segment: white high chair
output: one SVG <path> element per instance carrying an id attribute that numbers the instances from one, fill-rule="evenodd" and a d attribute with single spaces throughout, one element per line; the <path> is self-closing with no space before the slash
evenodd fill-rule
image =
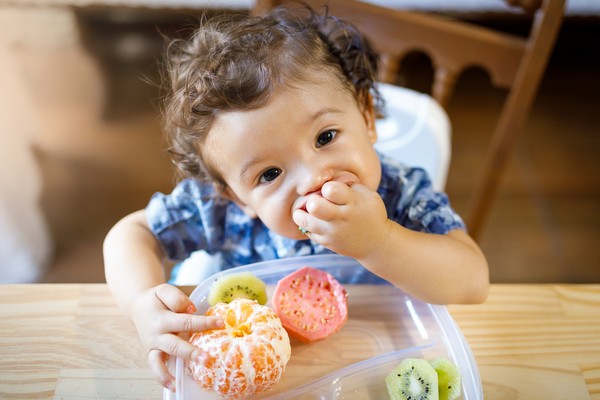
<path id="1" fill-rule="evenodd" d="M 379 90 L 386 102 L 386 117 L 376 122 L 378 137 L 375 147 L 381 152 L 411 166 L 423 167 L 428 173 L 436 190 L 443 191 L 446 183 L 451 155 L 451 127 L 448 115 L 437 101 L 429 95 L 405 88 L 384 83 L 379 83 Z"/>
<path id="2" fill-rule="evenodd" d="M 378 139 L 375 145 L 376 149 L 385 154 L 411 166 L 416 166 L 424 168 L 430 176 L 434 188 L 440 191 L 444 189 L 448 172 L 451 151 L 450 138 L 451 130 L 448 116 L 439 103 L 430 96 L 413 90 L 379 82 L 378 88 L 385 100 L 386 108 L 386 117 L 376 122 Z M 218 255 L 212 256 L 203 251 L 197 251 L 179 265 L 176 279 L 172 283 L 178 285 L 196 285 L 218 271 L 215 267 L 221 264 Z"/>

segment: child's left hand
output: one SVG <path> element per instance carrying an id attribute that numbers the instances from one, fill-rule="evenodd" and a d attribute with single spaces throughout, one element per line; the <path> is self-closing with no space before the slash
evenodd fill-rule
<path id="1" fill-rule="evenodd" d="M 353 257 L 359 259 L 374 251 L 386 236 L 390 221 L 388 219 L 384 203 L 378 193 L 361 184 L 355 183 L 349 186 L 341 182 L 329 181 L 323 185 L 320 192 L 309 195 L 306 205 L 306 210 L 294 210 L 293 219 L 298 226 L 307 230 L 310 238 L 316 242 L 339 254 Z"/>

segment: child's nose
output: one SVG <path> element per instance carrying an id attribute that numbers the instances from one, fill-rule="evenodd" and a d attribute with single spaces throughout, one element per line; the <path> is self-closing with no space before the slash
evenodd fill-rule
<path id="1" fill-rule="evenodd" d="M 307 195 L 311 193 L 320 191 L 323 184 L 333 179 L 333 171 L 328 165 L 312 165 L 309 165 L 303 170 L 298 189 L 299 195 Z"/>

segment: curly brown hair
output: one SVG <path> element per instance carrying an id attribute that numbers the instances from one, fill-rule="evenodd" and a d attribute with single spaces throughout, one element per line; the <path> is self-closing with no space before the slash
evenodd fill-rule
<path id="1" fill-rule="evenodd" d="M 278 87 L 293 85 L 309 77 L 308 71 L 324 71 L 332 73 L 344 87 L 352 92 L 360 108 L 365 111 L 374 105 L 377 114 L 381 113 L 383 102 L 374 84 L 378 69 L 378 57 L 369 43 L 354 26 L 328 14 L 326 8 L 322 15 L 307 6 L 295 10 L 278 7 L 260 18 L 233 14 L 220 16 L 201 21 L 200 26 L 190 38 L 172 40 L 167 49 L 166 60 L 169 93 L 164 104 L 164 126 L 173 159 L 180 175 L 213 182 L 222 189 L 225 184 L 203 160 L 200 148 L 215 118 L 222 112 L 255 109 L 264 106 Z"/>

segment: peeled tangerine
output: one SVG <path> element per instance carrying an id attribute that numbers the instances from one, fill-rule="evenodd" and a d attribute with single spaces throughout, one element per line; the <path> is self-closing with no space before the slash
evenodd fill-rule
<path id="1" fill-rule="evenodd" d="M 238 298 L 229 303 L 219 303 L 207 310 L 206 316 L 220 316 L 225 322 L 225 328 L 193 333 L 189 341 L 204 351 L 207 356 L 204 363 L 196 362 L 188 363 L 187 370 L 202 389 L 216 392 L 228 399 L 241 399 L 270 389 L 278 383 L 290 358 L 291 352 L 290 340 L 277 315 L 269 308 L 260 304 L 255 300 Z"/>

